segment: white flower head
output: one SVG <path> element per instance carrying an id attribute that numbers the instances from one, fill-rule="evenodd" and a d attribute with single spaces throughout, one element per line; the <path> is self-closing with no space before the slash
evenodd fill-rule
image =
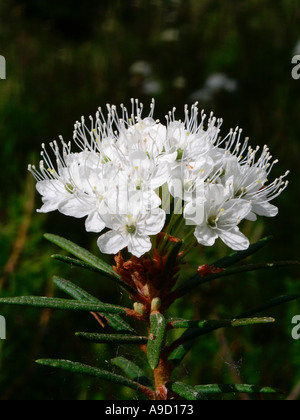
<path id="1" fill-rule="evenodd" d="M 274 217 L 279 210 L 271 202 L 287 187 L 286 174 L 272 181 L 268 181 L 272 168 L 278 162 L 273 160 L 266 145 L 260 154 L 259 148 L 253 149 L 248 145 L 249 140 L 241 141 L 242 129 L 231 130 L 225 138 L 219 137 L 223 121 L 210 114 L 208 118 L 204 111 L 199 112 L 197 103 L 184 109 L 184 120 L 176 119 L 175 108 L 167 114 L 165 123 L 154 118 L 154 101 L 151 102 L 149 115 L 143 116 L 143 105 L 132 99 L 130 112 L 123 104 L 119 110 L 113 105 L 107 105 L 107 113 L 99 108 L 94 119 L 90 115 L 88 124 L 84 117 L 75 123 L 72 142 L 67 143 L 61 138 L 61 146 L 55 141 L 49 144 L 54 160 L 43 143 L 39 168 L 29 165 L 29 169 L 37 180 L 36 188 L 42 197 L 43 205 L 38 211 L 44 213 L 57 210 L 65 215 L 84 219 L 87 232 L 99 233 L 109 229 L 97 239 L 100 250 L 105 253 L 114 254 L 126 247 L 134 255 L 139 257 L 150 251 L 156 242 L 149 237 L 157 235 L 164 229 L 170 196 L 180 202 L 184 220 L 178 217 L 169 219 L 180 223 L 185 220 L 187 225 L 192 226 L 198 242 L 206 246 L 212 246 L 218 237 L 235 251 L 249 247 L 249 240 L 239 231 L 239 224 L 244 219 L 256 221 L 257 216 Z M 73 142 L 77 149 L 73 151 Z"/>

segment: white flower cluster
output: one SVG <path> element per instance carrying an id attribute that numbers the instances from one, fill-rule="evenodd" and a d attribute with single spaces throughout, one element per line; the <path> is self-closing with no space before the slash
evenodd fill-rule
<path id="1" fill-rule="evenodd" d="M 197 104 L 185 109 L 185 121 L 175 119 L 175 109 L 166 116 L 166 125 L 153 119 L 154 100 L 151 104 L 151 112 L 146 118 L 142 117 L 143 106 L 133 99 L 131 113 L 122 104 L 119 114 L 115 106 L 107 105 L 107 116 L 99 109 L 94 120 L 91 116 L 89 127 L 83 118 L 75 124 L 73 142 L 79 147 L 77 152 L 71 152 L 71 141 L 67 145 L 61 137 L 61 148 L 55 141 L 50 144 L 56 159 L 54 164 L 43 143 L 39 169 L 29 164 L 29 169 L 37 180 L 36 188 L 42 197 L 43 205 L 39 211 L 44 213 L 57 210 L 65 215 L 79 218 L 86 217 L 85 227 L 88 232 L 105 232 L 98 238 L 98 246 L 103 253 L 115 254 L 127 246 L 129 252 L 138 257 L 151 250 L 152 244 L 150 237 L 158 234 L 164 229 L 166 221 L 165 199 L 161 197 L 162 189 L 177 200 L 182 200 L 183 216 L 187 225 L 194 225 L 195 235 L 200 244 L 211 247 L 219 237 L 234 250 L 246 249 L 250 242 L 239 230 L 239 224 L 244 219 L 255 221 L 257 216 L 274 217 L 279 210 L 269 202 L 277 197 L 286 186 L 285 175 L 269 183 L 268 178 L 273 166 L 278 161 L 273 161 L 267 147 L 252 149 L 248 144 L 248 140 L 241 142 L 241 129 L 232 130 L 224 139 L 219 138 L 222 120 L 218 120 L 212 115 L 207 119 L 203 112 L 199 115 Z"/>

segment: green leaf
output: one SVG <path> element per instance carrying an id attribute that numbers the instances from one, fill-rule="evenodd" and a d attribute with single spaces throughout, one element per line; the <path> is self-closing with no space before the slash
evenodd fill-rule
<path id="1" fill-rule="evenodd" d="M 184 283 L 176 290 L 173 293 L 176 299 L 183 296 L 191 291 L 192 289 L 216 279 L 219 279 L 233 275 L 239 274 L 243 272 L 248 272 L 272 268 L 278 268 L 282 267 L 300 265 L 299 261 L 279 261 L 277 262 L 268 263 L 254 264 L 244 265 L 225 270 L 220 272 L 203 277 L 197 273 L 192 277 Z"/>
<path id="2" fill-rule="evenodd" d="M 170 353 L 169 361 L 173 363 L 173 365 L 178 366 L 188 352 L 192 348 L 193 342 L 189 345 L 186 344 L 199 337 L 221 328 L 233 328 L 256 325 L 275 323 L 275 318 L 265 318 L 251 318 L 243 319 L 221 320 L 195 321 L 175 321 L 170 324 L 175 328 L 190 328 L 183 333 L 181 337 L 172 343 L 168 349 Z"/>
<path id="3" fill-rule="evenodd" d="M 270 237 L 266 237 L 251 245 L 250 245 L 248 249 L 241 251 L 236 252 L 229 255 L 219 260 L 212 264 L 214 266 L 217 268 L 226 268 L 252 255 L 264 247 L 274 239 L 271 235 Z"/>
<path id="4" fill-rule="evenodd" d="M 170 382 L 166 384 L 166 387 L 181 397 L 187 400 L 203 400 L 207 394 L 220 394 L 237 393 L 260 394 L 276 394 L 283 392 L 279 390 L 274 388 L 267 387 L 263 387 L 251 385 L 202 385 L 193 387 L 180 382 Z"/>
<path id="5" fill-rule="evenodd" d="M 174 367 L 174 368 L 178 367 L 189 352 L 192 348 L 194 344 L 195 343 L 191 340 L 192 341 L 188 341 L 180 345 L 176 348 L 172 352 L 169 357 L 168 360 Z"/>
<path id="6" fill-rule="evenodd" d="M 205 399 L 203 395 L 203 394 L 198 391 L 193 387 L 180 382 L 170 382 L 166 384 L 167 388 L 181 397 L 187 400 L 201 400 Z"/>
<path id="7" fill-rule="evenodd" d="M 85 341 L 101 344 L 105 343 L 124 344 L 139 344 L 137 345 L 147 344 L 148 340 L 148 338 L 146 337 L 129 335 L 121 334 L 103 334 L 93 333 L 77 332 L 76 335 L 78 337 Z"/>
<path id="8" fill-rule="evenodd" d="M 177 340 L 169 347 L 170 355 L 169 360 L 175 367 L 179 366 L 182 361 L 192 348 L 194 344 L 193 339 L 213 331 L 219 328 L 214 328 L 212 324 L 212 328 L 209 329 L 208 326 L 203 329 L 199 329 L 198 331 L 187 331 Z M 253 309 L 238 315 L 233 318 L 233 320 L 241 320 L 245 318 L 251 317 L 261 312 L 298 299 L 300 298 L 300 295 L 288 295 L 284 296 L 281 296 L 271 300 L 266 303 L 259 306 Z M 176 321 L 170 321 L 175 323 Z M 179 322 L 185 322 L 184 320 Z"/>
<path id="9" fill-rule="evenodd" d="M 55 276 L 53 280 L 57 287 L 58 287 L 66 293 L 72 297 L 78 300 L 83 301 L 87 301 L 97 303 L 102 303 L 101 301 L 84 290 L 78 286 L 69 281 Z M 128 332 L 135 333 L 134 329 L 127 323 L 118 315 L 107 315 L 100 314 L 105 318 L 109 325 L 111 327 L 120 332 Z"/>
<path id="10" fill-rule="evenodd" d="M 82 374 L 101 379 L 122 385 L 130 388 L 145 395 L 149 396 L 149 397 L 153 395 L 152 391 L 142 385 L 138 383 L 118 375 L 114 374 L 110 372 L 86 365 L 65 360 L 42 359 L 35 362 L 38 364 L 78 374 Z"/>
<path id="11" fill-rule="evenodd" d="M 74 300 L 42 297 L 30 296 L 23 296 L 25 297 L 7 298 L 0 298 L 0 304 L 24 306 L 43 308 L 56 309 L 66 310 L 98 312 L 102 313 L 115 314 L 126 313 L 126 308 L 121 307 L 112 305 L 96 303 L 82 301 L 80 302 Z"/>
<path id="12" fill-rule="evenodd" d="M 221 394 L 236 393 L 259 394 L 282 394 L 283 392 L 279 389 L 268 387 L 263 387 L 252 385 L 247 385 L 245 384 L 241 385 L 221 384 L 219 385 L 206 385 L 194 386 L 195 390 L 203 394 Z"/>
<path id="13" fill-rule="evenodd" d="M 134 380 L 134 381 L 146 386 L 152 386 L 151 382 L 146 376 L 142 369 L 134 363 L 123 357 L 118 357 L 111 360 L 111 363 L 116 366 L 123 370 L 123 371 L 130 379 Z"/>
<path id="14" fill-rule="evenodd" d="M 111 278 L 115 279 L 120 277 L 114 272 L 112 267 L 88 251 L 74 243 L 66 239 L 56 235 L 50 234 L 45 234 L 44 237 L 49 241 L 63 249 L 86 263 L 93 267 L 98 269 L 101 273 Z"/>
<path id="15" fill-rule="evenodd" d="M 298 295 L 294 294 L 295 295 L 287 295 L 278 297 L 271 300 L 267 302 L 266 303 L 252 309 L 242 313 L 235 317 L 237 319 L 248 317 L 255 315 L 264 311 L 281 305 L 298 299 L 300 298 L 300 297 L 299 293 Z"/>
<path id="16" fill-rule="evenodd" d="M 150 334 L 147 347 L 147 355 L 148 361 L 150 366 L 153 370 L 157 368 L 159 364 L 161 353 L 165 338 L 166 334 L 166 322 L 164 316 L 160 313 L 156 312 L 150 315 Z"/>
<path id="17" fill-rule="evenodd" d="M 88 263 L 76 259 L 61 255 L 57 254 L 51 256 L 51 258 L 68 264 L 74 267 L 74 266 L 77 267 L 85 269 L 101 274 L 103 274 L 103 270 L 91 265 Z M 136 295 L 136 292 L 132 287 L 128 285 L 120 279 L 120 278 L 115 272 L 115 276 L 111 277 L 113 281 L 114 281 L 125 290 L 132 295 Z"/>
<path id="18" fill-rule="evenodd" d="M 174 328 L 179 328 L 196 329 L 201 330 L 205 333 L 208 331 L 212 331 L 216 329 L 227 327 L 231 327 L 233 328 L 245 326 L 275 323 L 275 318 L 261 317 L 263 318 L 248 318 L 244 319 L 222 320 L 195 321 L 183 320 L 175 321 L 170 324 Z"/>
<path id="19" fill-rule="evenodd" d="M 90 294 L 83 289 L 71 282 L 67 280 L 54 276 L 53 279 L 54 284 L 61 290 L 63 291 L 75 299 L 82 301 L 87 301 L 97 303 L 103 303 L 95 297 Z"/>
<path id="20" fill-rule="evenodd" d="M 101 315 L 105 318 L 108 323 L 110 327 L 119 332 L 124 332 L 131 333 L 135 334 L 136 332 L 133 328 L 118 315 L 108 315 L 104 314 L 104 316 L 101 312 Z"/>
<path id="21" fill-rule="evenodd" d="M 176 367 L 180 364 L 187 354 L 191 349 L 194 343 L 192 340 L 210 332 L 214 331 L 220 328 L 217 324 L 209 326 L 208 324 L 204 325 L 202 329 L 191 331 L 187 331 L 177 340 L 170 347 L 171 354 L 168 360 Z M 271 308 L 276 307 L 282 304 L 287 303 L 300 298 L 300 295 L 288 295 L 286 296 L 281 296 L 271 300 L 266 303 L 246 312 L 245 312 L 234 317 L 233 320 L 241 320 L 243 323 L 243 319 L 257 314 Z M 187 322 L 185 321 L 179 321 L 178 322 Z M 176 323 L 177 321 L 172 321 L 172 322 Z M 176 325 L 179 326 L 179 323 Z"/>

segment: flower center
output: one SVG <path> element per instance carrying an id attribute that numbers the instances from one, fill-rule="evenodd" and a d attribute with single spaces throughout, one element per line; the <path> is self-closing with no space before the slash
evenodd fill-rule
<path id="1" fill-rule="evenodd" d="M 68 183 L 65 185 L 65 189 L 66 189 L 68 193 L 73 194 L 74 192 L 74 186 L 72 184 Z"/>
<path id="2" fill-rule="evenodd" d="M 209 218 L 208 221 L 208 225 L 213 228 L 216 228 L 217 226 L 217 216 L 213 216 Z"/>
<path id="3" fill-rule="evenodd" d="M 242 198 L 243 197 L 247 194 L 247 188 L 243 187 L 241 189 L 236 192 L 236 197 Z"/>
<path id="4" fill-rule="evenodd" d="M 177 150 L 177 161 L 182 159 L 183 158 L 184 150 L 180 148 Z"/>
<path id="5" fill-rule="evenodd" d="M 130 234 L 135 234 L 137 229 L 136 226 L 132 225 L 126 225 L 126 231 Z"/>

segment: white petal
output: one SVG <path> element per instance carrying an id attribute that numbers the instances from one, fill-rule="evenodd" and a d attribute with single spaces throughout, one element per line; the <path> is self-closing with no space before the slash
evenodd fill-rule
<path id="1" fill-rule="evenodd" d="M 164 211 L 160 209 L 157 209 L 158 213 L 152 212 L 146 219 L 144 223 L 146 224 L 142 225 L 141 223 L 141 228 L 143 233 L 147 235 L 155 235 L 161 232 L 163 228 L 165 223 L 166 215 Z"/>
<path id="2" fill-rule="evenodd" d="M 252 206 L 253 212 L 260 216 L 270 217 L 274 217 L 277 216 L 278 212 L 278 208 L 275 206 L 269 203 L 270 202 L 256 203 L 254 202 Z"/>
<path id="3" fill-rule="evenodd" d="M 199 198 L 199 199 L 191 201 L 185 206 L 184 213 L 184 217 L 186 220 L 186 224 L 189 225 L 199 225 L 199 226 L 203 224 L 205 217 L 205 199 L 203 198 Z"/>
<path id="4" fill-rule="evenodd" d="M 44 204 L 37 212 L 44 213 L 50 212 L 56 210 L 57 210 L 59 205 L 65 200 L 72 197 L 60 182 L 56 180 L 51 180 L 47 181 L 41 181 L 36 184 L 36 188 L 40 195 L 42 195 L 42 200 Z"/>
<path id="5" fill-rule="evenodd" d="M 251 212 L 244 218 L 249 221 L 253 221 L 253 222 L 257 220 L 257 217 L 255 213 L 253 212 Z"/>
<path id="6" fill-rule="evenodd" d="M 133 235 L 129 237 L 128 251 L 138 258 L 145 254 L 146 253 L 151 250 L 152 246 L 151 239 L 147 236 L 137 235 Z"/>
<path id="7" fill-rule="evenodd" d="M 101 235 L 98 239 L 97 243 L 99 248 L 102 253 L 115 255 L 116 254 L 121 250 L 127 246 L 128 246 L 128 240 L 127 240 L 122 236 L 118 233 L 114 231 L 110 231 L 105 234 Z"/>
<path id="8" fill-rule="evenodd" d="M 152 177 L 150 183 L 150 188 L 154 190 L 160 187 L 168 181 L 169 177 L 169 167 L 167 163 L 163 163 L 158 165 L 155 171 L 152 175 Z"/>
<path id="9" fill-rule="evenodd" d="M 248 215 L 251 210 L 251 204 L 249 201 L 241 199 L 232 199 L 227 202 L 224 206 L 225 211 L 221 214 L 219 223 L 218 224 L 220 227 L 221 225 L 231 223 L 238 224 L 238 222 L 242 220 Z"/>
<path id="10" fill-rule="evenodd" d="M 95 212 L 90 213 L 85 222 L 85 227 L 87 232 L 94 232 L 98 233 L 102 231 L 105 227 L 105 224 L 100 215 L 98 211 L 93 211 Z"/>
<path id="11" fill-rule="evenodd" d="M 60 181 L 56 180 L 44 180 L 46 181 L 41 181 L 37 182 L 36 187 L 36 188 L 40 195 L 48 197 L 55 197 L 57 194 L 64 193 L 67 195 L 67 190 Z"/>
<path id="12" fill-rule="evenodd" d="M 36 211 L 39 213 L 46 213 L 57 210 L 58 208 L 59 202 L 58 202 L 51 200 L 43 200 L 44 202 L 43 206 L 39 209 Z"/>
<path id="13" fill-rule="evenodd" d="M 240 232 L 238 228 L 236 228 L 230 231 L 219 231 L 219 236 L 225 244 L 231 248 L 232 249 L 238 251 L 248 249 L 250 244 L 248 238 Z"/>
<path id="14" fill-rule="evenodd" d="M 84 217 L 88 215 L 90 211 L 90 206 L 82 200 L 77 198 L 76 196 L 75 196 L 70 199 L 68 199 L 64 201 L 58 206 L 58 210 L 63 214 L 69 216 L 75 217 L 76 218 L 80 218 Z"/>
<path id="15" fill-rule="evenodd" d="M 223 205 L 227 197 L 226 196 L 227 192 L 224 186 L 220 184 L 209 184 L 208 187 L 208 197 L 207 201 L 210 202 L 213 207 L 217 207 Z"/>
<path id="16" fill-rule="evenodd" d="M 215 242 L 218 237 L 218 235 L 215 231 L 205 224 L 198 226 L 197 227 L 194 234 L 199 243 L 205 246 L 213 246 Z"/>

